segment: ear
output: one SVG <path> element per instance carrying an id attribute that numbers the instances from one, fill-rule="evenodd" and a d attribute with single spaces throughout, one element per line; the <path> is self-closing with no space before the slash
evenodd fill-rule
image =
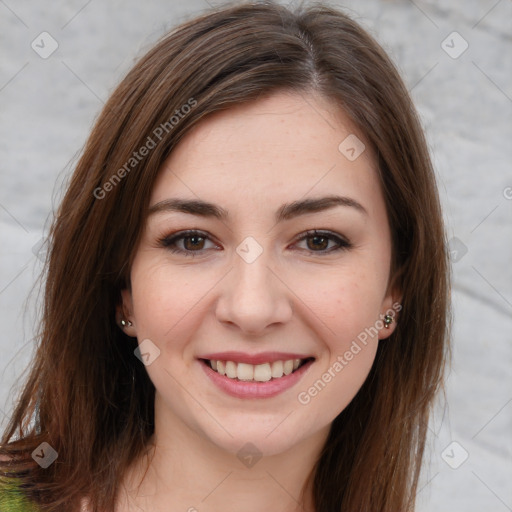
<path id="1" fill-rule="evenodd" d="M 376 324 L 379 331 L 378 339 L 381 340 L 387 339 L 396 329 L 399 318 L 399 313 L 402 308 L 401 301 L 402 303 L 402 293 L 397 283 L 397 277 L 399 273 L 395 273 L 395 276 L 390 281 L 386 295 L 382 303 L 380 317 L 379 321 Z M 385 319 L 387 315 L 392 318 L 392 322 L 386 324 Z"/>
<path id="2" fill-rule="evenodd" d="M 117 304 L 116 309 L 116 323 L 125 334 L 132 337 L 136 337 L 136 327 L 133 312 L 133 307 L 132 296 L 131 292 L 128 288 L 124 288 L 126 289 L 121 290 L 121 301 Z M 128 324 L 122 325 L 122 319 Z"/>

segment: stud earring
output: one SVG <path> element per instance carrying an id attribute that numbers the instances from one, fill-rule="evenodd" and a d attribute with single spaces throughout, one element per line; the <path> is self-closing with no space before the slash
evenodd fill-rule
<path id="1" fill-rule="evenodd" d="M 125 319 L 121 319 L 121 323 L 120 321 L 122 327 L 131 327 L 133 325 L 131 321 L 126 321 Z"/>
<path id="2" fill-rule="evenodd" d="M 392 316 L 390 315 L 385 315 L 384 320 L 384 326 L 387 328 L 389 328 L 391 324 L 394 320 Z"/>

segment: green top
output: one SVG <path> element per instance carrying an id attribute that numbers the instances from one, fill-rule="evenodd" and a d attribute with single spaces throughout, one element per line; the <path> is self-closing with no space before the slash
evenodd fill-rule
<path id="1" fill-rule="evenodd" d="M 19 488 L 17 482 L 13 479 L 0 478 L 0 512 L 38 512 L 39 508 L 30 501 L 27 498 Z"/>

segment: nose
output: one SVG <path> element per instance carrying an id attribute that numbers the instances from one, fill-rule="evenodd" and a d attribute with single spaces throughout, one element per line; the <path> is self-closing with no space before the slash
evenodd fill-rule
<path id="1" fill-rule="evenodd" d="M 237 254 L 234 257 L 234 267 L 222 283 L 222 287 L 216 307 L 216 316 L 219 321 L 248 335 L 256 335 L 264 333 L 269 327 L 284 324 L 292 318 L 292 300 L 293 294 L 286 285 L 283 278 L 267 256 L 270 251 L 264 251 L 255 261 L 249 262 L 245 260 Z"/>

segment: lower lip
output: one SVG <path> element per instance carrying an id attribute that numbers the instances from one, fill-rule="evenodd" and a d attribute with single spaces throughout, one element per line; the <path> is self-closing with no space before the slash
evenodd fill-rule
<path id="1" fill-rule="evenodd" d="M 290 374 L 277 379 L 273 379 L 267 382 L 243 381 L 234 380 L 222 375 L 215 371 L 202 361 L 198 361 L 206 374 L 219 389 L 231 396 L 239 398 L 267 398 L 275 396 L 285 391 L 295 385 L 310 368 L 314 360 L 310 360 L 295 371 Z"/>

